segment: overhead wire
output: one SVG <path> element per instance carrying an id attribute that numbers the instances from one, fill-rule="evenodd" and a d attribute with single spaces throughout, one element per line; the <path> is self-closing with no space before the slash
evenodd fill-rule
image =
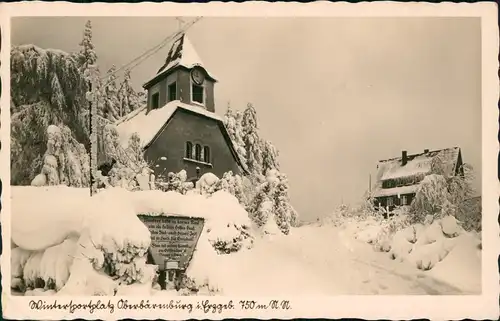
<path id="1" fill-rule="evenodd" d="M 125 70 L 129 71 L 140 65 L 142 63 L 147 59 L 159 51 L 163 48 L 173 40 L 177 40 L 176 38 L 184 33 L 195 24 L 203 17 L 198 17 L 193 20 L 180 27 L 179 30 L 165 38 L 157 45 L 149 49 L 143 53 L 126 64 L 123 65 L 119 68 L 110 73 L 108 73 L 103 77 L 98 80 L 102 80 L 106 79 L 122 70 Z M 121 154 L 126 156 L 130 162 L 134 162 L 129 156 L 126 150 L 121 146 L 117 146 L 121 150 Z M 97 114 L 92 116 L 94 117 L 111 122 L 111 121 Z M 100 87 L 104 88 L 113 81 L 109 81 Z M 92 194 L 92 186 L 91 189 L 91 196 Z M 94 164 L 95 167 L 98 164 Z M 97 133 L 92 133 L 95 135 Z"/>

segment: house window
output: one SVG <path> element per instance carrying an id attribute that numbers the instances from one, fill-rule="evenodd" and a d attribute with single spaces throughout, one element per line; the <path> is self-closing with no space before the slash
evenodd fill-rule
<path id="1" fill-rule="evenodd" d="M 406 206 L 404 205 L 408 205 L 407 200 L 407 196 L 405 195 L 404 194 L 401 198 L 401 205 Z"/>
<path id="2" fill-rule="evenodd" d="M 202 149 L 200 145 L 198 144 L 196 144 L 195 151 L 195 158 L 196 160 L 201 161 L 201 157 Z"/>
<path id="3" fill-rule="evenodd" d="M 174 82 L 168 86 L 168 102 L 173 101 L 177 99 L 177 87 L 176 82 Z"/>
<path id="4" fill-rule="evenodd" d="M 393 206 L 393 199 L 392 197 L 388 197 L 387 200 L 387 206 Z"/>
<path id="5" fill-rule="evenodd" d="M 210 148 L 208 146 L 204 146 L 203 151 L 203 161 L 206 163 L 210 163 Z"/>
<path id="6" fill-rule="evenodd" d="M 187 159 L 191 159 L 192 157 L 192 147 L 193 149 L 192 143 L 188 141 L 187 143 L 186 141 L 186 145 L 185 156 Z"/>
<path id="7" fill-rule="evenodd" d="M 152 95 L 151 102 L 152 109 L 156 109 L 159 108 L 159 93 L 156 93 Z"/>
<path id="8" fill-rule="evenodd" d="M 192 86 L 192 101 L 195 102 L 202 104 L 204 104 L 204 88 L 205 87 L 194 84 Z"/>

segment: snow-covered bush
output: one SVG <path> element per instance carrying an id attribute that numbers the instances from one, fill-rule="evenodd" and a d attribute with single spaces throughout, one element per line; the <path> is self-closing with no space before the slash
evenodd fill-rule
<path id="1" fill-rule="evenodd" d="M 202 195 L 207 195 L 207 196 L 211 195 L 217 191 L 218 184 L 219 182 L 219 178 L 215 175 L 214 174 L 209 172 L 202 175 L 196 183 L 196 190 Z"/>
<path id="2" fill-rule="evenodd" d="M 463 263 L 457 263 L 456 258 L 450 260 L 460 265 L 469 260 L 473 262 L 471 271 L 478 273 L 477 264 L 480 264 L 480 256 L 481 244 L 480 237 L 475 233 L 468 233 L 460 226 L 460 222 L 450 215 L 445 216 L 440 219 L 429 214 L 425 223 L 410 224 L 408 216 L 399 214 L 386 219 L 381 219 L 374 216 L 362 221 L 351 221 L 347 226 L 354 231 L 354 236 L 357 240 L 368 243 L 373 245 L 375 250 L 385 252 L 391 259 L 408 263 L 423 271 L 433 271 L 436 267 L 440 273 L 444 270 L 440 269 L 442 262 L 447 262 L 450 256 L 460 255 L 461 247 L 467 248 L 470 253 L 475 252 L 469 257 L 461 257 Z M 466 244 L 461 243 L 466 239 Z"/>
<path id="3" fill-rule="evenodd" d="M 337 226 L 337 227 L 354 222 L 373 221 L 378 221 L 384 216 L 378 212 L 374 209 L 370 199 L 364 196 L 364 200 L 359 204 L 353 207 L 347 204 L 341 204 L 334 210 L 332 214 L 322 219 L 322 224 L 327 224 Z"/>
<path id="4" fill-rule="evenodd" d="M 193 183 L 187 181 L 187 174 L 185 170 L 181 170 L 181 171 L 177 173 L 169 172 L 166 177 L 161 177 L 161 176 L 157 178 L 156 184 L 161 190 L 166 192 L 169 191 L 173 191 L 177 192 L 181 194 L 186 194 L 188 191 L 193 189 Z"/>

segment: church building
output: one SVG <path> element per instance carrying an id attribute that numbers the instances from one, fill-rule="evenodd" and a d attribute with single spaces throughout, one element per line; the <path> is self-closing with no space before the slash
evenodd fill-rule
<path id="1" fill-rule="evenodd" d="M 154 171 L 155 176 L 165 175 L 169 172 L 178 172 L 184 169 L 187 173 L 189 181 L 195 181 L 205 173 L 210 172 L 221 178 L 224 172 L 231 171 L 236 174 L 245 174 L 246 170 L 236 151 L 225 126 L 222 117 L 215 113 L 214 87 L 217 82 L 216 78 L 204 65 L 186 35 L 182 34 L 173 44 L 169 51 L 165 61 L 154 77 L 142 85 L 147 91 L 147 106 L 138 109 L 117 122 L 117 129 L 122 145 L 127 145 L 132 134 L 137 133 L 140 137 L 145 159 Z"/>

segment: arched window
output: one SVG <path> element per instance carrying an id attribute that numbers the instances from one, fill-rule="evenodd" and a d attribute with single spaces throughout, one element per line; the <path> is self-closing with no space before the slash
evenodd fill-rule
<path id="1" fill-rule="evenodd" d="M 201 161 L 201 154 L 202 150 L 201 145 L 197 144 L 196 143 L 195 150 L 195 159 L 199 161 Z"/>
<path id="2" fill-rule="evenodd" d="M 193 148 L 192 143 L 188 141 L 187 143 L 186 141 L 186 145 L 185 156 L 186 158 L 191 159 L 192 157 L 192 152 Z"/>
<path id="3" fill-rule="evenodd" d="M 204 146 L 203 151 L 204 151 L 203 160 L 206 163 L 210 163 L 210 148 L 208 146 Z"/>

